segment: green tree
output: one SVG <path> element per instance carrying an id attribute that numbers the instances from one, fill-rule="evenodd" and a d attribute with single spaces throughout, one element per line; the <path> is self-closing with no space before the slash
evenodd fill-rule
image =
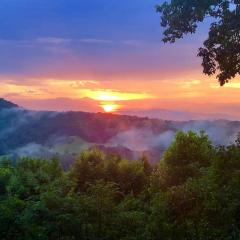
<path id="1" fill-rule="evenodd" d="M 203 204 L 203 200 L 202 185 L 200 184 L 200 180 L 206 173 L 212 162 L 215 152 L 213 147 L 207 136 L 203 131 L 199 134 L 191 132 L 185 133 L 180 131 L 173 142 L 166 151 L 162 160 L 157 168 L 153 172 L 151 177 L 150 186 L 151 201 L 150 208 L 150 223 L 148 227 L 152 239 L 174 239 L 177 235 L 179 240 L 190 239 L 200 239 L 201 219 Z"/>
<path id="2" fill-rule="evenodd" d="M 42 160 L 27 158 L 17 161 L 17 165 L 13 165 L 8 161 L 0 161 L 0 239 L 7 240 L 80 240 L 97 240 L 101 239 L 110 240 L 205 240 L 240 240 L 240 149 L 239 138 L 234 145 L 213 147 L 205 133 L 179 132 L 174 140 L 165 153 L 160 163 L 155 166 L 149 166 L 145 158 L 135 161 L 123 160 L 118 156 L 106 155 L 95 149 L 83 153 L 71 170 L 63 171 L 57 160 Z"/>
<path id="3" fill-rule="evenodd" d="M 138 196 L 136 197 L 131 194 L 129 194 L 124 197 L 117 207 L 118 209 L 117 222 L 116 226 L 116 230 L 118 234 L 118 239 L 122 239 L 127 240 L 129 239 L 134 240 L 146 240 L 148 236 L 146 230 L 146 222 L 148 222 L 146 203 L 142 197 Z"/>
<path id="4" fill-rule="evenodd" d="M 63 173 L 63 171 L 60 166 L 58 160 L 54 159 L 50 160 L 43 160 L 39 159 L 23 158 L 18 161 L 11 177 L 7 188 L 9 193 L 19 196 L 22 199 L 30 199 L 35 197 L 38 198 L 40 193 L 46 191 L 46 190 L 50 183 L 57 179 L 61 177 Z"/>
<path id="5" fill-rule="evenodd" d="M 202 57 L 203 61 L 202 60 L 203 72 L 206 74 L 211 75 L 218 73 L 217 77 L 221 86 L 240 73 L 240 4 L 239 0 L 200 0 L 202 1 L 194 0 L 172 0 L 157 6 L 157 10 L 161 15 L 161 25 L 165 28 L 163 41 L 173 43 L 178 39 L 183 38 L 184 35 L 190 33 L 195 33 L 200 22 L 209 17 L 213 20 L 210 27 L 208 39 L 203 44 L 204 46 L 199 49 L 198 56 Z"/>
<path id="6" fill-rule="evenodd" d="M 57 239 L 61 240 L 70 239 L 85 239 L 85 232 L 84 228 L 86 221 L 86 210 L 84 209 L 84 205 L 79 197 L 72 190 L 73 186 L 70 180 L 66 176 L 65 178 L 60 179 L 50 186 L 48 190 L 40 195 L 40 199 L 38 200 L 32 201 L 22 214 L 21 218 L 23 225 L 25 235 L 25 239 L 37 239 L 41 240 L 46 239 L 53 240 Z"/>
<path id="7" fill-rule="evenodd" d="M 114 183 L 107 182 L 100 180 L 92 184 L 90 184 L 87 189 L 87 193 L 83 197 L 85 204 L 85 208 L 87 212 L 88 219 L 87 220 L 88 223 L 86 231 L 88 233 L 89 239 L 116 239 L 117 234 L 116 229 L 116 220 L 118 216 L 117 211 L 117 202 L 119 191 L 117 187 Z"/>
<path id="8" fill-rule="evenodd" d="M 81 192 L 85 192 L 89 183 L 92 183 L 97 180 L 105 178 L 104 177 L 104 167 L 105 155 L 100 151 L 96 148 L 93 149 L 89 150 L 88 150 L 81 153 L 81 154 L 75 163 L 71 171 L 71 177 L 76 181 L 77 185 L 77 191 Z"/>
<path id="9" fill-rule="evenodd" d="M 208 190 L 213 194 L 207 196 L 204 203 L 206 206 L 205 210 L 206 222 L 210 225 L 207 227 L 218 235 L 217 238 L 228 239 L 239 239 L 240 235 L 240 219 L 239 215 L 240 205 L 240 188 L 239 190 L 240 182 L 240 147 L 234 144 L 227 147 L 218 147 L 216 157 L 211 167 L 208 178 L 209 186 L 212 188 Z"/>
<path id="10" fill-rule="evenodd" d="M 26 202 L 14 196 L 10 196 L 3 199 L 0 199 L 0 239 L 5 240 L 15 240 L 19 239 L 20 240 L 24 240 L 23 236 L 25 235 L 25 234 L 22 228 L 21 220 L 21 216 L 26 206 Z"/>
<path id="11" fill-rule="evenodd" d="M 147 175 L 145 171 L 145 164 L 142 160 L 136 161 L 132 161 L 122 160 L 119 164 L 119 180 L 118 184 L 119 184 L 121 190 L 126 194 L 132 193 L 136 195 L 139 194 L 144 190 L 148 180 Z"/>
<path id="12" fill-rule="evenodd" d="M 214 151 L 213 147 L 210 142 L 207 135 L 202 131 L 199 135 L 191 131 L 187 133 L 182 132 L 178 132 L 175 139 L 166 151 L 164 155 L 163 159 L 160 164 L 161 165 L 157 172 L 161 180 L 162 187 L 167 188 L 177 186 L 183 184 L 190 178 L 195 178 L 201 176 L 202 172 L 202 168 L 210 166 Z"/>
<path id="13" fill-rule="evenodd" d="M 11 161 L 5 158 L 0 160 L 0 196 L 6 194 L 7 186 L 13 172 L 13 167 L 11 165 Z"/>

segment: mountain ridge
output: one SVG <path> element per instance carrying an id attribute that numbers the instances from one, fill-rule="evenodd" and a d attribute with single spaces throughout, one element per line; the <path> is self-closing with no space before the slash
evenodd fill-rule
<path id="1" fill-rule="evenodd" d="M 227 144 L 232 143 L 240 130 L 240 122 L 227 120 L 195 121 L 173 121 L 133 116 L 104 113 L 75 112 L 33 111 L 24 109 L 19 107 L 15 104 L 2 99 L 9 111 L 4 111 L 5 108 L 0 108 L 0 155 L 25 153 L 30 152 L 34 154 L 40 153 L 46 150 L 45 156 L 52 153 L 56 145 L 61 149 L 60 141 L 64 147 L 68 146 L 69 139 L 73 137 L 81 140 L 72 142 L 74 143 L 79 142 L 79 153 L 82 149 L 81 142 L 92 147 L 94 145 L 99 146 L 104 152 L 113 152 L 122 153 L 128 156 L 134 156 L 136 158 L 145 153 L 152 158 L 151 161 L 156 161 L 160 159 L 164 151 L 169 145 L 174 138 L 176 132 L 180 130 L 185 131 L 192 130 L 198 132 L 204 129 L 209 135 L 211 140 L 217 145 Z M 78 149 L 75 145 L 74 150 L 71 154 L 78 154 Z M 70 154 L 66 154 L 70 159 Z M 73 147 L 70 143 L 69 147 Z"/>
<path id="2" fill-rule="evenodd" d="M 0 98 L 0 111 L 1 109 L 14 108 L 18 108 L 20 107 L 16 104 L 3 98 Z"/>

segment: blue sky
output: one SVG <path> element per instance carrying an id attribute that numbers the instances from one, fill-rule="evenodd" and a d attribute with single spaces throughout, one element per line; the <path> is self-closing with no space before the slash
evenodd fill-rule
<path id="1" fill-rule="evenodd" d="M 160 26 L 160 16 L 156 13 L 155 6 L 163 0 L 20 0 L 1 0 L 0 5 L 0 97 L 5 97 L 23 106 L 38 109 L 45 109 L 58 110 L 60 105 L 66 110 L 82 110 L 82 98 L 88 97 L 97 102 L 86 102 L 84 110 L 97 111 L 101 105 L 99 101 L 100 95 L 104 95 L 111 99 L 125 99 L 127 95 L 130 101 L 117 103 L 122 109 L 151 108 L 168 108 L 180 110 L 208 112 L 219 111 L 215 105 L 224 102 L 226 109 L 239 104 L 239 85 L 235 83 L 224 88 L 219 88 L 215 77 L 209 78 L 202 74 L 201 59 L 196 57 L 198 49 L 207 37 L 208 23 L 201 24 L 197 34 L 187 36 L 173 44 L 162 44 L 161 39 L 163 30 Z M 51 101 L 60 98 L 69 99 L 74 101 Z M 50 103 L 54 103 L 50 109 Z"/>
<path id="2" fill-rule="evenodd" d="M 151 39 L 155 30 L 155 26 L 159 24 L 153 20 L 158 18 L 154 11 L 154 7 L 158 1 L 132 0 L 123 0 L 121 1 L 113 0 L 39 0 L 2 0 L 0 8 L 1 18 L 1 37 L 11 39 L 23 39 L 36 38 L 40 36 L 56 36 L 64 38 L 105 38 L 120 39 L 126 35 L 130 38 L 138 38 Z"/>
<path id="3" fill-rule="evenodd" d="M 73 75 L 82 73 L 84 77 L 99 74 L 118 74 L 124 71 L 133 73 L 140 69 L 144 71 L 158 71 L 162 68 L 187 69 L 198 66 L 199 61 L 195 58 L 198 47 L 202 39 L 201 34 L 186 39 L 169 48 L 161 43 L 162 29 L 160 28 L 159 17 L 155 10 L 155 6 L 160 1 L 150 0 L 35 0 L 1 0 L 0 9 L 0 74 L 9 75 L 35 76 L 48 74 L 53 75 L 57 72 L 61 75 Z M 189 54 L 189 47 L 194 50 Z"/>

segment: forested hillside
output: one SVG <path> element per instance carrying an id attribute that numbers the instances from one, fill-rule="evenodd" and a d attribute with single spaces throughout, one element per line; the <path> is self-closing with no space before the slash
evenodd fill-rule
<path id="1" fill-rule="evenodd" d="M 173 139 L 177 131 L 182 130 L 186 132 L 190 130 L 197 132 L 205 130 L 215 145 L 227 145 L 233 143 L 237 134 L 240 130 L 240 121 L 217 120 L 213 121 L 189 121 L 183 122 L 169 121 L 158 119 L 141 118 L 132 116 L 112 114 L 79 112 L 55 112 L 33 111 L 26 110 L 4 100 L 0 100 L 0 155 L 10 155 L 15 158 L 24 156 L 43 157 L 52 157 L 57 155 L 66 162 L 68 160 L 70 163 L 81 151 L 97 146 L 107 153 L 115 153 L 119 154 L 123 157 L 131 159 L 136 159 L 146 154 L 151 162 L 157 162 Z"/>
<path id="2" fill-rule="evenodd" d="M 56 159 L 48 160 L 28 158 L 24 158 L 13 164 L 10 159 L 1 159 L 0 169 L 0 239 L 7 240 L 85 239 L 92 240 L 102 239 L 111 240 L 149 240 L 179 240 L 183 239 L 200 240 L 213 239 L 236 240 L 240 239 L 240 139 L 228 147 L 215 147 L 203 132 L 199 134 L 179 132 L 174 140 L 165 153 L 161 161 L 156 165 L 150 165 L 144 157 L 136 161 L 130 161 L 114 155 L 106 155 L 96 149 L 82 152 L 70 170 L 64 171 Z"/>

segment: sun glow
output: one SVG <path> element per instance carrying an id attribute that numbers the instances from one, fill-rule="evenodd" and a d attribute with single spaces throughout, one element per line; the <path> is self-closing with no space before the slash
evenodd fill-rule
<path id="1" fill-rule="evenodd" d="M 114 112 L 120 107 L 116 104 L 102 104 L 101 106 L 105 112 L 109 113 Z"/>
<path id="2" fill-rule="evenodd" d="M 97 90 L 83 89 L 85 90 L 81 90 L 82 95 L 99 101 L 122 101 L 131 100 L 148 99 L 153 98 L 153 96 L 149 94 L 145 93 L 138 93 L 124 92 L 120 92 L 112 90 Z"/>

